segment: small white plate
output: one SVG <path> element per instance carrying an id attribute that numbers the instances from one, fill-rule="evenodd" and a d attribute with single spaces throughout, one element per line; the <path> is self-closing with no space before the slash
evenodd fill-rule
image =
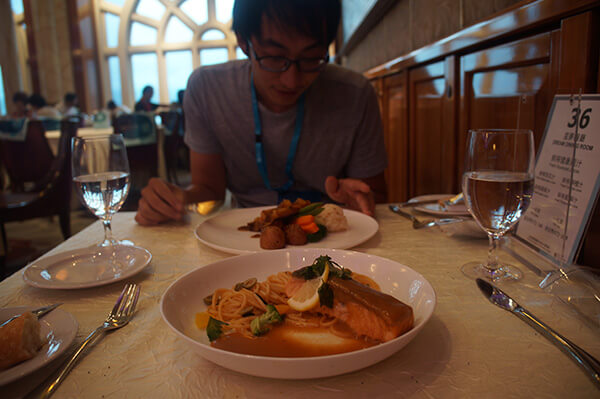
<path id="1" fill-rule="evenodd" d="M 436 304 L 436 294 L 430 283 L 420 274 L 406 266 L 384 258 L 352 251 L 318 248 L 294 248 L 255 253 L 228 258 L 196 269 L 179 278 L 165 291 L 160 304 L 161 314 L 166 323 L 199 354 L 208 360 L 226 368 L 255 376 L 288 379 L 298 379 L 319 378 L 343 374 L 370 366 L 394 354 L 416 337 L 432 315 Z M 270 275 L 283 271 L 292 271 L 309 264 L 320 255 L 328 255 L 339 264 L 355 272 L 367 275 L 379 284 L 382 291 L 413 307 L 414 326 L 411 330 L 390 341 L 364 349 L 334 355 L 298 358 L 246 355 L 211 347 L 205 332 L 195 326 L 195 314 L 207 310 L 202 299 L 218 288 L 229 287 L 250 277 L 263 281 Z"/>
<path id="2" fill-rule="evenodd" d="M 24 281 L 29 285 L 40 288 L 57 289 L 75 289 L 99 286 L 116 282 L 137 274 L 150 263 L 152 256 L 146 249 L 137 246 L 120 244 L 106 247 L 93 246 L 61 253 L 39 259 L 30 264 L 23 272 Z"/>
<path id="3" fill-rule="evenodd" d="M 0 371 L 0 386 L 7 384 L 32 372 L 44 366 L 55 358 L 61 355 L 70 346 L 74 339 L 78 330 L 78 324 L 74 317 L 69 313 L 60 309 L 55 309 L 40 319 L 40 332 L 42 337 L 46 337 L 47 342 L 33 358 L 15 365 L 3 371 Z M 0 322 L 4 321 L 15 315 L 34 309 L 33 307 L 0 308 Z"/>
<path id="4" fill-rule="evenodd" d="M 464 202 L 459 204 L 448 206 L 446 209 L 437 203 L 432 203 L 415 206 L 414 209 L 420 212 L 442 217 L 447 216 L 469 216 L 470 214 Z M 446 199 L 451 198 L 455 194 L 434 194 L 432 195 L 426 195 L 415 197 L 409 200 L 409 202 L 422 201 Z"/>
<path id="5" fill-rule="evenodd" d="M 234 254 L 244 254 L 262 251 L 273 251 L 260 248 L 260 238 L 252 237 L 256 232 L 238 230 L 239 227 L 245 225 L 259 216 L 261 211 L 265 209 L 272 209 L 273 205 L 269 207 L 261 207 L 236 209 L 221 213 L 201 223 L 195 230 L 195 236 L 204 244 L 215 249 Z M 375 219 L 360 212 L 344 209 L 344 214 L 348 221 L 348 230 L 340 232 L 328 233 L 326 237 L 321 241 L 304 245 L 297 248 L 315 248 L 322 247 L 342 249 L 352 248 L 371 238 L 379 230 L 379 225 Z"/>

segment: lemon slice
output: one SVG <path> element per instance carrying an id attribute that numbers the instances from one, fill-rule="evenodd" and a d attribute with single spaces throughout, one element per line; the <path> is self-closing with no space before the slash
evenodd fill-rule
<path id="1" fill-rule="evenodd" d="M 329 273 L 329 266 L 326 264 L 323 274 L 319 277 L 304 282 L 304 283 L 292 297 L 288 299 L 288 305 L 293 309 L 297 311 L 306 311 L 318 306 L 320 304 L 318 291 L 322 284 L 327 281 Z"/>

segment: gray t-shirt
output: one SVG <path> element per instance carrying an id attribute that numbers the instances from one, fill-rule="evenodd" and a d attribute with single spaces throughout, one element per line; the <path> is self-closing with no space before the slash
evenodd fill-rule
<path id="1" fill-rule="evenodd" d="M 372 177 L 382 172 L 387 163 L 380 116 L 375 92 L 366 78 L 359 74 L 339 66 L 328 64 L 306 92 L 304 120 L 293 166 L 294 184 L 291 189 L 297 191 L 314 190 L 325 193 L 324 183 L 327 176 L 362 178 Z M 277 204 L 278 192 L 266 188 L 257 166 L 255 154 L 255 138 L 250 83 L 251 64 L 247 59 L 196 69 L 189 79 L 184 101 L 185 123 L 185 142 L 194 152 L 208 154 L 221 154 L 226 168 L 227 188 L 231 191 L 239 205 L 245 207 Z M 282 113 L 273 112 L 258 103 L 262 127 L 262 139 L 269 179 L 272 187 L 280 187 L 287 182 L 285 167 L 296 118 L 296 107 Z"/>

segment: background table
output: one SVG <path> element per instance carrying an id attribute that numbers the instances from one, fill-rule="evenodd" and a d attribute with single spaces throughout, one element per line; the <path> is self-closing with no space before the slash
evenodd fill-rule
<path id="1" fill-rule="evenodd" d="M 80 127 L 77 131 L 77 136 L 82 137 L 101 136 L 113 134 L 113 127 L 104 128 L 84 127 Z M 58 147 L 58 143 L 60 136 L 60 130 L 48 130 L 45 135 L 52 151 L 56 155 Z"/>
<path id="2" fill-rule="evenodd" d="M 142 284 L 142 292 L 136 316 L 129 325 L 106 336 L 82 359 L 56 393 L 56 397 L 175 398 L 201 397 L 218 398 L 270 398 L 283 396 L 293 398 L 409 397 L 414 398 L 551 397 L 587 398 L 598 397 L 599 391 L 582 371 L 567 356 L 515 316 L 492 305 L 482 296 L 475 283 L 462 275 L 459 269 L 464 262 L 486 258 L 487 241 L 483 239 L 448 237 L 436 228 L 414 231 L 409 221 L 388 211 L 387 206 L 379 205 L 376 212 L 381 231 L 354 250 L 388 258 L 408 266 L 423 274 L 436 290 L 438 302 L 433 316 L 417 337 L 404 349 L 378 364 L 354 373 L 322 379 L 292 381 L 251 377 L 216 366 L 193 352 L 187 344 L 173 333 L 161 319 L 159 305 L 162 294 L 175 279 L 194 268 L 231 256 L 206 247 L 194 238 L 193 229 L 204 218 L 193 214 L 187 222 L 143 228 L 135 223 L 133 213 L 120 213 L 114 218 L 113 231 L 117 238 L 127 238 L 151 251 L 154 259 L 145 270 L 129 280 Z M 0 305 L 4 307 L 23 305 L 39 306 L 64 301 L 63 309 L 73 314 L 79 322 L 78 344 L 104 320 L 125 282 L 85 290 L 58 291 L 38 289 L 25 285 L 19 272 L 0 284 Z M 600 343 L 598 330 L 582 322 L 571 308 L 537 287 L 540 278 L 523 267 L 525 274 L 524 283 L 502 286 L 505 290 L 535 314 L 596 357 L 600 357 Z M 54 253 L 94 244 L 102 239 L 102 225 L 97 222 L 53 250 Z M 51 372 L 49 368 L 1 388 L 3 398 L 16 397 L 29 390 Z"/>

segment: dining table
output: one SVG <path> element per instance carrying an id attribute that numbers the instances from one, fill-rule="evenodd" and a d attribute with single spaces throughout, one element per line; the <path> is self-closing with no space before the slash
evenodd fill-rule
<path id="1" fill-rule="evenodd" d="M 459 268 L 466 262 L 486 259 L 488 239 L 446 233 L 437 226 L 415 230 L 409 220 L 391 212 L 386 204 L 377 204 L 375 216 L 379 228 L 375 236 L 349 250 L 386 258 L 419 272 L 434 288 L 437 302 L 432 316 L 417 336 L 406 346 L 382 361 L 361 370 L 331 377 L 310 379 L 281 379 L 250 376 L 213 364 L 194 351 L 192 346 L 174 333 L 161 317 L 160 301 L 167 288 L 177 279 L 190 271 L 236 255 L 225 253 L 202 244 L 194 235 L 195 228 L 204 220 L 229 210 L 225 206 L 208 215 L 188 213 L 183 220 L 147 227 L 136 224 L 134 212 L 119 212 L 112 219 L 113 234 L 118 239 L 127 239 L 151 252 L 152 260 L 141 272 L 127 279 L 102 286 L 78 289 L 42 289 L 25 284 L 22 272 L 17 272 L 0 283 L 0 307 L 32 306 L 39 307 L 59 302 L 78 321 L 78 330 L 73 345 L 67 353 L 40 369 L 0 388 L 1 398 L 36 397 L 42 384 L 89 333 L 103 322 L 126 282 L 133 282 L 142 286 L 136 314 L 128 325 L 108 334 L 84 355 L 55 393 L 56 398 L 341 398 L 600 398 L 600 390 L 576 363 L 540 334 L 514 315 L 491 304 L 473 281 L 462 274 Z M 500 256 L 520 266 L 523 272 L 522 280 L 498 284 L 504 291 L 545 322 L 596 357 L 600 357 L 599 326 L 586 322 L 574 308 L 551 292 L 539 287 L 541 276 L 505 251 Z M 49 251 L 45 256 L 96 244 L 103 236 L 102 223 L 97 221 Z"/>

